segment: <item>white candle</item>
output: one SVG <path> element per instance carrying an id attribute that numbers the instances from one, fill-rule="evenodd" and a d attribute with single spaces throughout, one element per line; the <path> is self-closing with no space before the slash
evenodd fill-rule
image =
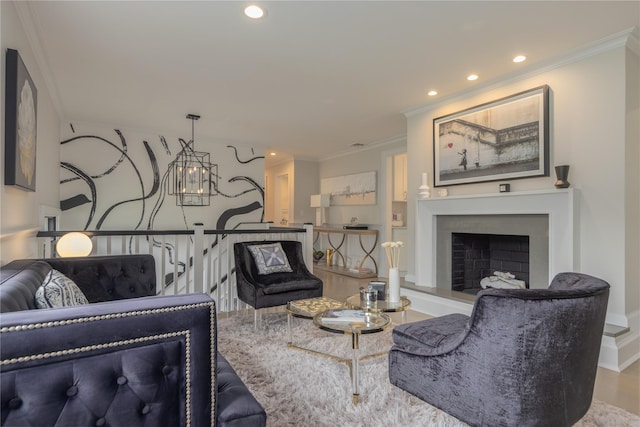
<path id="1" fill-rule="evenodd" d="M 423 173 L 422 174 L 422 184 L 420 185 L 425 186 L 427 185 L 427 173 L 425 172 Z"/>

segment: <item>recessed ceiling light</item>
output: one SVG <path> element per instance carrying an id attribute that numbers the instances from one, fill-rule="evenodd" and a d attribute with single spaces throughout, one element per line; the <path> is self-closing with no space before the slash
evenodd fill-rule
<path id="1" fill-rule="evenodd" d="M 518 63 L 522 62 L 526 60 L 526 56 L 522 55 L 519 55 L 515 57 L 514 56 L 513 61 L 514 63 Z"/>
<path id="2" fill-rule="evenodd" d="M 274 152 L 270 152 L 271 157 L 272 156 L 275 156 L 277 154 Z"/>
<path id="3" fill-rule="evenodd" d="M 434 96 L 438 94 L 438 92 L 434 90 L 430 90 L 427 94 L 429 96 Z"/>
<path id="4" fill-rule="evenodd" d="M 472 74 L 467 77 L 467 80 L 472 81 L 474 81 L 478 79 L 478 75 L 474 74 Z"/>
<path id="5" fill-rule="evenodd" d="M 265 13 L 263 9 L 259 6 L 255 5 L 250 5 L 246 7 L 245 6 L 244 13 L 245 15 L 250 18 L 254 19 L 258 19 L 263 17 Z"/>

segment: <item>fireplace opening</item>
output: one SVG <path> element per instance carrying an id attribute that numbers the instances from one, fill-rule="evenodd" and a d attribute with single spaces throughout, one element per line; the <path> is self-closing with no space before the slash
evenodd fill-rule
<path id="1" fill-rule="evenodd" d="M 512 274 L 518 280 L 525 281 L 525 286 L 529 289 L 530 276 L 529 261 L 529 236 L 467 233 L 451 233 L 451 259 L 452 273 L 451 278 L 452 290 L 462 292 L 475 294 L 483 289 L 480 283 L 483 278 L 493 276 L 496 271 Z"/>

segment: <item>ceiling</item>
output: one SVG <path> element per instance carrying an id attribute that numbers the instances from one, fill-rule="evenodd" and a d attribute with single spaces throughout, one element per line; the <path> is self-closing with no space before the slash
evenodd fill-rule
<path id="1" fill-rule="evenodd" d="M 403 137 L 406 132 L 405 111 L 446 100 L 548 64 L 570 52 L 640 24 L 639 2 L 591 1 L 534 2 L 438 1 L 270 1 L 261 3 L 267 10 L 266 18 L 254 22 L 241 14 L 245 1 L 184 2 L 154 1 L 132 2 L 35 1 L 16 4 L 57 108 L 63 120 L 90 122 L 173 135 L 190 135 L 190 123 L 184 116 L 191 112 L 202 116 L 196 127 L 196 139 L 231 144 L 259 146 L 278 153 L 277 158 L 321 159 L 359 149 L 352 144 L 376 145 Z M 511 59 L 518 53 L 528 56 L 524 63 L 514 64 Z M 471 72 L 481 77 L 473 83 L 465 79 Z M 426 95 L 432 88 L 440 93 L 433 98 Z"/>

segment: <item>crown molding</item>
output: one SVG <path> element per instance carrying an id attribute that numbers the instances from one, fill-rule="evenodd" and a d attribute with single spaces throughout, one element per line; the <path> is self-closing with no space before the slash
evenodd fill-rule
<path id="1" fill-rule="evenodd" d="M 560 55 L 540 65 L 536 69 L 523 73 L 511 73 L 496 79 L 489 80 L 484 85 L 478 86 L 471 90 L 459 92 L 442 98 L 436 102 L 424 104 L 418 107 L 402 111 L 405 117 L 409 118 L 446 105 L 453 101 L 462 100 L 471 96 L 502 87 L 509 84 L 528 79 L 533 77 L 597 55 L 620 47 L 627 47 L 631 50 L 637 53 L 639 45 L 636 27 L 632 27 Z"/>
<path id="2" fill-rule="evenodd" d="M 48 63 L 44 50 L 40 41 L 42 39 L 39 28 L 37 15 L 31 5 L 31 2 L 25 1 L 14 1 L 13 3 L 32 51 L 48 92 L 51 101 L 59 119 L 62 121 L 64 116 L 58 88 Z"/>

